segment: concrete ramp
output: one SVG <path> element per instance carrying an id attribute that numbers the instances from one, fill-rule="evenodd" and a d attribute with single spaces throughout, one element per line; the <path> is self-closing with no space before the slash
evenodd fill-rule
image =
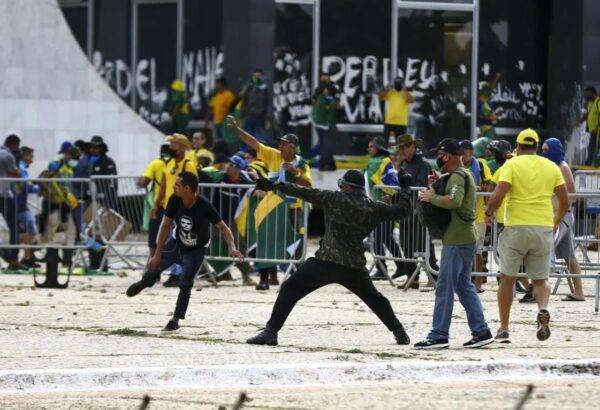
<path id="1" fill-rule="evenodd" d="M 15 133 L 21 137 L 24 145 L 32 146 L 36 152 L 36 158 L 32 168 L 34 175 L 47 165 L 56 155 L 61 141 L 80 139 L 89 140 L 92 135 L 102 135 L 109 146 L 109 155 L 115 159 L 120 174 L 140 174 L 148 161 L 157 157 L 162 134 L 143 120 L 120 99 L 96 72 L 74 38 L 61 12 L 56 0 L 0 0 L 0 144 L 8 133 Z"/>

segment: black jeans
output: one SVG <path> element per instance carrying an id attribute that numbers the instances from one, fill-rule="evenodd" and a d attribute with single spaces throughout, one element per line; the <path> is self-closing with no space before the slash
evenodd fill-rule
<path id="1" fill-rule="evenodd" d="M 309 258 L 293 275 L 282 284 L 272 312 L 271 317 L 266 325 L 277 330 L 281 329 L 288 316 L 298 301 L 319 288 L 329 284 L 340 284 L 355 294 L 374 312 L 390 331 L 396 330 L 402 326 L 393 311 L 389 300 L 376 289 L 366 269 L 354 269 L 326 261 L 319 260 L 315 258 Z"/>
<path id="2" fill-rule="evenodd" d="M 184 319 L 188 307 L 194 280 L 197 273 L 202 265 L 206 249 L 204 248 L 187 249 L 179 246 L 175 240 L 171 239 L 167 241 L 161 255 L 161 265 L 157 271 L 146 271 L 143 276 L 142 281 L 146 286 L 151 286 L 159 279 L 161 272 L 168 268 L 175 263 L 182 265 L 183 273 L 180 282 L 180 288 L 173 317 L 180 319 Z"/>
<path id="3" fill-rule="evenodd" d="M 2 196 L 0 199 L 0 212 L 4 218 L 9 229 L 9 243 L 12 245 L 19 245 L 19 233 L 17 221 L 16 203 L 16 199 L 6 196 Z M 4 254 L 4 258 L 8 263 L 17 261 L 19 249 L 13 248 L 15 249 L 8 249 Z"/>

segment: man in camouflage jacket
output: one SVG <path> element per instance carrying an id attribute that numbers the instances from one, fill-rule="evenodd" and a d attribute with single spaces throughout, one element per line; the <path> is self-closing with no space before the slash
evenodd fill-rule
<path id="1" fill-rule="evenodd" d="M 411 214 L 411 198 L 408 189 L 410 175 L 406 174 L 400 177 L 401 190 L 397 196 L 394 206 L 375 201 L 366 197 L 364 188 L 365 182 L 362 173 L 356 170 L 349 170 L 338 182 L 341 191 L 333 191 L 308 188 L 289 183 L 275 183 L 266 179 L 259 179 L 256 185 L 257 189 L 266 191 L 275 190 L 287 195 L 303 199 L 323 209 L 325 220 L 325 233 L 314 258 L 310 258 L 282 285 L 266 328 L 256 336 L 247 340 L 249 344 L 277 345 L 277 335 L 296 303 L 310 293 L 323 286 L 334 283 L 340 284 L 361 298 L 394 335 L 398 344 L 409 344 L 410 340 L 403 327 L 395 315 L 388 299 L 375 288 L 366 268 L 363 240 L 377 226 L 383 222 L 403 218 Z"/>

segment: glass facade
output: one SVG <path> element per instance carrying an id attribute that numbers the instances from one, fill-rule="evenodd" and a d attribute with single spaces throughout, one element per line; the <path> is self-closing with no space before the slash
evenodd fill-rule
<path id="1" fill-rule="evenodd" d="M 315 17 L 316 5 L 276 2 L 273 21 L 259 22 L 274 29 L 272 96 L 272 123 L 274 133 L 295 132 L 300 134 L 304 147 L 310 145 L 309 117 L 314 70 L 327 71 L 342 92 L 335 146 L 336 154 L 363 154 L 367 137 L 381 132 L 385 114 L 385 104 L 379 101 L 378 94 L 396 76 L 400 77 L 416 99 L 410 110 L 409 129 L 432 146 L 443 137 L 466 138 L 470 136 L 471 100 L 471 84 L 472 20 L 470 11 L 397 10 L 397 38 L 392 40 L 392 0 L 320 0 L 320 13 Z M 226 74 L 223 64 L 226 51 L 222 44 L 225 17 L 222 0 L 181 0 L 183 11 L 178 15 L 178 1 L 151 2 L 128 0 L 94 0 L 92 63 L 116 92 L 151 123 L 161 129 L 167 126 L 170 83 L 179 76 L 184 81 L 189 97 L 192 121 L 204 119 L 209 96 L 213 92 L 215 79 Z M 485 0 L 480 2 L 479 19 L 478 77 L 480 90 L 488 81 L 492 86 L 489 104 L 497 117 L 495 125 L 500 134 L 510 134 L 517 128 L 528 126 L 543 128 L 546 124 L 546 99 L 548 56 L 552 1 Z M 87 40 L 86 7 L 64 7 L 63 12 L 81 46 Z M 318 36 L 319 59 L 314 61 L 313 25 L 317 18 L 320 25 Z M 396 44 L 397 72 L 392 67 L 392 44 Z M 132 6 L 137 3 L 137 22 L 133 21 Z M 457 0 L 444 3 L 472 4 L 470 0 Z M 176 31 L 183 26 L 181 45 Z M 131 43 L 134 27 L 137 39 L 136 44 Z M 132 62 L 132 55 L 137 55 L 137 61 Z"/>

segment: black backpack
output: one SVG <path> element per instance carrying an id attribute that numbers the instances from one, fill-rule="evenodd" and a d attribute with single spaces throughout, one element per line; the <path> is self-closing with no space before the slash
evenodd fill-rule
<path id="1" fill-rule="evenodd" d="M 428 229 L 430 236 L 435 239 L 441 239 L 451 220 L 451 211 L 443 208 L 438 207 L 430 203 L 419 201 L 417 203 L 417 213 L 419 222 Z M 433 183 L 432 188 L 437 195 L 445 195 L 446 187 L 451 174 L 447 174 L 442 177 Z M 468 193 L 470 184 L 468 182 L 468 175 L 461 171 L 457 172 L 462 175 L 465 180 L 465 197 Z M 464 221 L 474 221 L 474 218 L 463 218 L 457 211 L 457 215 Z"/>

